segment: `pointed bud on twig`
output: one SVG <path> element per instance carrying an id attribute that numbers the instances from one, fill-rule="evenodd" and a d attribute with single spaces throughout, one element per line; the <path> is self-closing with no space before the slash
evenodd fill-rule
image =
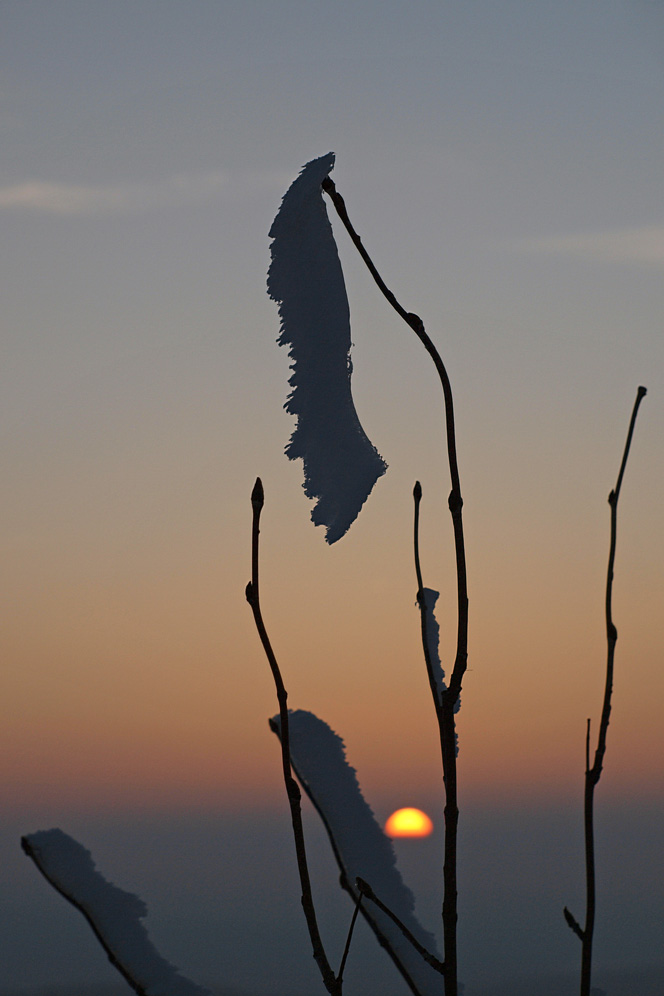
<path id="1" fill-rule="evenodd" d="M 254 590 L 253 585 L 251 581 L 249 581 L 246 586 L 245 591 L 245 595 L 247 602 L 251 605 L 253 605 L 255 601 Z"/>
<path id="2" fill-rule="evenodd" d="M 420 482 L 416 480 L 413 491 L 413 496 L 415 501 L 419 502 L 422 497 L 422 488 Z"/>
<path id="3" fill-rule="evenodd" d="M 262 482 L 259 476 L 257 477 L 251 495 L 252 506 L 257 510 L 261 510 L 264 503 L 264 492 Z"/>

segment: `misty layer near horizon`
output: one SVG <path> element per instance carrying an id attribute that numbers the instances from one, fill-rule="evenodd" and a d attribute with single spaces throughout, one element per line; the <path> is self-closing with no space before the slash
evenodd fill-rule
<path id="1" fill-rule="evenodd" d="M 321 986 L 312 962 L 302 915 L 286 810 L 261 814 L 97 817 L 75 816 L 67 829 L 84 840 L 115 885 L 138 892 L 148 905 L 147 930 L 160 952 L 184 972 L 215 991 L 245 992 L 251 996 L 309 996 Z M 460 855 L 460 943 L 467 996 L 497 996 L 537 979 L 537 993 L 575 996 L 578 952 L 561 914 L 564 904 L 581 904 L 583 885 L 581 818 L 573 806 L 530 809 L 523 803 L 512 810 L 468 807 L 462 811 L 464 831 Z M 662 806 L 642 805 L 602 807 L 598 838 L 598 884 L 601 915 L 597 930 L 597 984 L 614 996 L 622 996 L 620 979 L 645 980 L 638 996 L 648 996 L 648 972 L 661 981 L 656 959 L 664 916 L 664 886 L 651 872 L 660 862 Z M 82 918 L 48 888 L 26 857 L 21 862 L 3 840 L 0 862 L 3 868 L 2 910 L 4 927 L 0 951 L 3 967 L 1 995 L 46 990 L 74 996 L 77 987 L 116 986 L 115 974 Z M 439 936 L 441 815 L 431 799 L 435 829 L 430 838 L 393 841 L 400 871 L 416 897 L 416 914 L 424 926 Z M 338 887 L 338 870 L 317 816 L 308 808 L 305 814 L 315 893 L 325 935 L 339 958 L 353 905 Z M 405 986 L 365 925 L 360 925 L 346 969 L 348 992 L 406 994 Z M 15 830 L 15 849 L 25 822 L 13 818 L 7 830 Z M 380 806 L 380 819 L 387 817 L 390 807 Z"/>

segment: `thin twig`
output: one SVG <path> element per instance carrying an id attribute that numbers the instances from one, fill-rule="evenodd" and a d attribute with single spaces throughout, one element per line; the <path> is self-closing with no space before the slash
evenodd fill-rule
<path id="1" fill-rule="evenodd" d="M 440 735 L 445 795 L 444 821 L 445 825 L 444 866 L 443 928 L 446 966 L 445 981 L 445 996 L 458 996 L 457 971 L 457 835 L 458 821 L 455 707 L 460 695 L 462 682 L 467 665 L 468 625 L 468 605 L 465 549 L 462 518 L 462 499 L 457 460 L 453 400 L 449 377 L 439 353 L 426 332 L 420 317 L 404 309 L 382 279 L 349 218 L 343 197 L 337 192 L 334 182 L 328 177 L 322 181 L 322 188 L 329 195 L 340 218 L 380 290 L 393 308 L 415 333 L 431 358 L 437 370 L 444 395 L 447 449 L 451 481 L 451 490 L 448 501 L 453 523 L 457 581 L 457 639 L 455 659 L 448 686 L 443 692 L 437 713 Z"/>
<path id="2" fill-rule="evenodd" d="M 355 926 L 362 902 L 362 895 L 360 894 L 356 903 L 352 917 L 347 937 L 345 946 L 337 976 L 338 982 L 341 984 L 343 980 L 343 975 L 350 948 Z"/>
<path id="3" fill-rule="evenodd" d="M 647 392 L 645 387 L 639 386 L 634 404 L 616 486 L 609 494 L 610 516 L 610 546 L 607 573 L 605 601 L 605 613 L 607 644 L 607 655 L 605 689 L 596 750 L 592 767 L 589 762 L 590 719 L 588 720 L 586 738 L 586 764 L 584 798 L 584 821 L 586 880 L 586 916 L 583 931 L 575 920 L 566 910 L 566 919 L 571 928 L 582 941 L 580 996 L 590 996 L 593 936 L 596 911 L 594 837 L 594 789 L 600 779 L 605 752 L 608 727 L 610 718 L 613 681 L 615 648 L 618 634 L 612 618 L 612 593 L 617 531 L 617 505 L 639 407 Z"/>
<path id="4" fill-rule="evenodd" d="M 264 501 L 264 494 L 261 479 L 257 477 L 251 496 L 253 513 L 252 532 L 252 578 L 246 588 L 246 597 L 252 610 L 256 627 L 273 676 L 279 705 L 281 731 L 280 736 L 283 775 L 290 807 L 297 862 L 302 892 L 301 901 L 312 945 L 314 958 L 317 964 L 327 991 L 333 996 L 340 996 L 342 989 L 341 980 L 337 979 L 326 955 L 317 923 L 308 867 L 301 811 L 301 793 L 291 769 L 290 754 L 289 720 L 287 702 L 287 694 L 278 664 L 263 621 L 259 593 L 259 547 L 260 517 Z"/>
<path id="5" fill-rule="evenodd" d="M 361 896 L 364 896 L 372 902 L 395 923 L 405 937 L 421 956 L 426 963 L 441 974 L 445 975 L 445 964 L 428 951 L 417 939 L 395 913 L 378 898 L 368 883 L 358 876 L 355 882 Z"/>
<path id="6" fill-rule="evenodd" d="M 584 933 L 578 922 L 566 906 L 565 906 L 563 911 L 566 922 L 570 928 L 580 939 L 582 942 L 584 939 Z"/>

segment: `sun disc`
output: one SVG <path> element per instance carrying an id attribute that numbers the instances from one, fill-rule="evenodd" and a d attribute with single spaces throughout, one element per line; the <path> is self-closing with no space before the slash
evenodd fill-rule
<path id="1" fill-rule="evenodd" d="M 407 807 L 398 810 L 391 814 L 385 825 L 385 833 L 392 838 L 403 837 L 424 837 L 430 835 L 433 829 L 433 823 L 427 814 L 417 808 Z"/>

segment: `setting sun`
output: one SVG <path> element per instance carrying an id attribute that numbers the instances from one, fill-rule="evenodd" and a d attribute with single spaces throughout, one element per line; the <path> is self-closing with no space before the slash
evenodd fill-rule
<path id="1" fill-rule="evenodd" d="M 417 808 L 407 807 L 395 811 L 388 819 L 385 825 L 385 833 L 391 837 L 422 837 L 430 835 L 433 829 L 433 823 L 427 814 Z"/>

